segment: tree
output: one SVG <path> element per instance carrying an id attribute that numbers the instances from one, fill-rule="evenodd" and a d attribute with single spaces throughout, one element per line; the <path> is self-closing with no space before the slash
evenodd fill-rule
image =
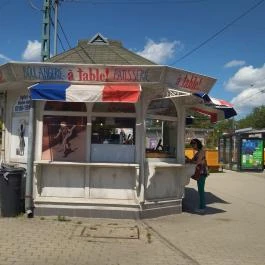
<path id="1" fill-rule="evenodd" d="M 254 108 L 252 112 L 244 118 L 238 121 L 237 122 L 237 128 L 239 129 L 251 127 L 255 129 L 261 129 L 265 128 L 265 106 L 262 106 Z"/>

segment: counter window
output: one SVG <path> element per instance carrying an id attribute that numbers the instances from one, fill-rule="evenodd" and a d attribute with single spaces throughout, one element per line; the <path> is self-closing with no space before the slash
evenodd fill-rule
<path id="1" fill-rule="evenodd" d="M 177 113 L 175 107 L 173 103 L 170 99 L 163 99 L 159 100 L 153 100 L 150 104 L 147 111 L 146 128 L 146 156 L 152 158 L 152 157 L 157 158 L 162 157 L 168 158 L 172 158 L 176 157 L 177 130 Z"/>
<path id="2" fill-rule="evenodd" d="M 91 156 L 90 158 L 92 162 L 133 163 L 135 162 L 135 127 L 136 123 L 135 112 L 135 105 L 130 103 L 118 103 L 95 103 L 93 107 L 91 142 Z"/>
<path id="3" fill-rule="evenodd" d="M 135 118 L 124 118 L 104 117 L 92 117 L 92 135 L 91 144 L 126 144 L 135 145 Z"/>

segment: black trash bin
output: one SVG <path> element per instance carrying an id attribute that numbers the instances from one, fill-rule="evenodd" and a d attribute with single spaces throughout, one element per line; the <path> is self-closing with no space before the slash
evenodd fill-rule
<path id="1" fill-rule="evenodd" d="M 1 209 L 0 207 L 2 217 L 14 217 L 20 214 L 23 210 L 23 206 L 22 185 L 22 179 L 25 173 L 25 169 L 21 167 L 3 166 L 0 169 L 0 203 Z"/>

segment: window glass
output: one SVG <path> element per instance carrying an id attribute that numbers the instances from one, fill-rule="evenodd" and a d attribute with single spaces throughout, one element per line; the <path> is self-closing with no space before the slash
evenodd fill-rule
<path id="1" fill-rule="evenodd" d="M 135 105 L 131 103 L 103 103 L 99 102 L 101 103 L 95 103 L 93 107 L 93 112 L 108 112 L 125 113 L 134 113 L 135 111 Z"/>
<path id="2" fill-rule="evenodd" d="M 51 111 L 73 111 L 86 112 L 86 107 L 85 103 L 75 102 L 69 102 L 51 101 L 47 101 L 45 105 L 45 106 L 44 110 Z"/>
<path id="3" fill-rule="evenodd" d="M 147 119 L 146 122 L 146 147 L 147 157 L 175 157 L 176 152 L 177 132 L 177 123 L 173 121 L 167 121 L 151 119 Z"/>
<path id="4" fill-rule="evenodd" d="M 91 144 L 126 144 L 135 145 L 135 118 L 105 117 L 92 117 L 92 135 Z"/>
<path id="5" fill-rule="evenodd" d="M 177 121 L 170 121 L 166 119 L 166 116 L 173 117 L 177 117 L 177 112 L 175 106 L 171 100 L 172 99 L 160 99 L 156 100 L 152 100 L 147 109 L 147 114 L 149 114 L 152 119 L 146 119 L 146 147 L 147 157 L 176 157 L 177 130 Z M 158 115 L 159 119 L 153 119 L 154 115 Z M 165 118 L 161 119 L 161 116 L 165 116 Z"/>
<path id="6" fill-rule="evenodd" d="M 86 127 L 87 121 L 86 117 L 62 116 L 43 116 L 43 127 L 42 158 L 43 160 L 68 161 L 85 161 L 86 131 Z"/>

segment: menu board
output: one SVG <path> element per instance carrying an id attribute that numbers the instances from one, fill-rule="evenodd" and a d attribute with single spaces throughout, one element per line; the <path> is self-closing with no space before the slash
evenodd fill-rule
<path id="1" fill-rule="evenodd" d="M 244 170 L 263 170 L 264 158 L 263 152 L 264 148 L 263 139 L 259 138 L 244 138 L 242 139 L 241 140 L 241 152 L 240 156 L 241 160 L 241 169 Z"/>

